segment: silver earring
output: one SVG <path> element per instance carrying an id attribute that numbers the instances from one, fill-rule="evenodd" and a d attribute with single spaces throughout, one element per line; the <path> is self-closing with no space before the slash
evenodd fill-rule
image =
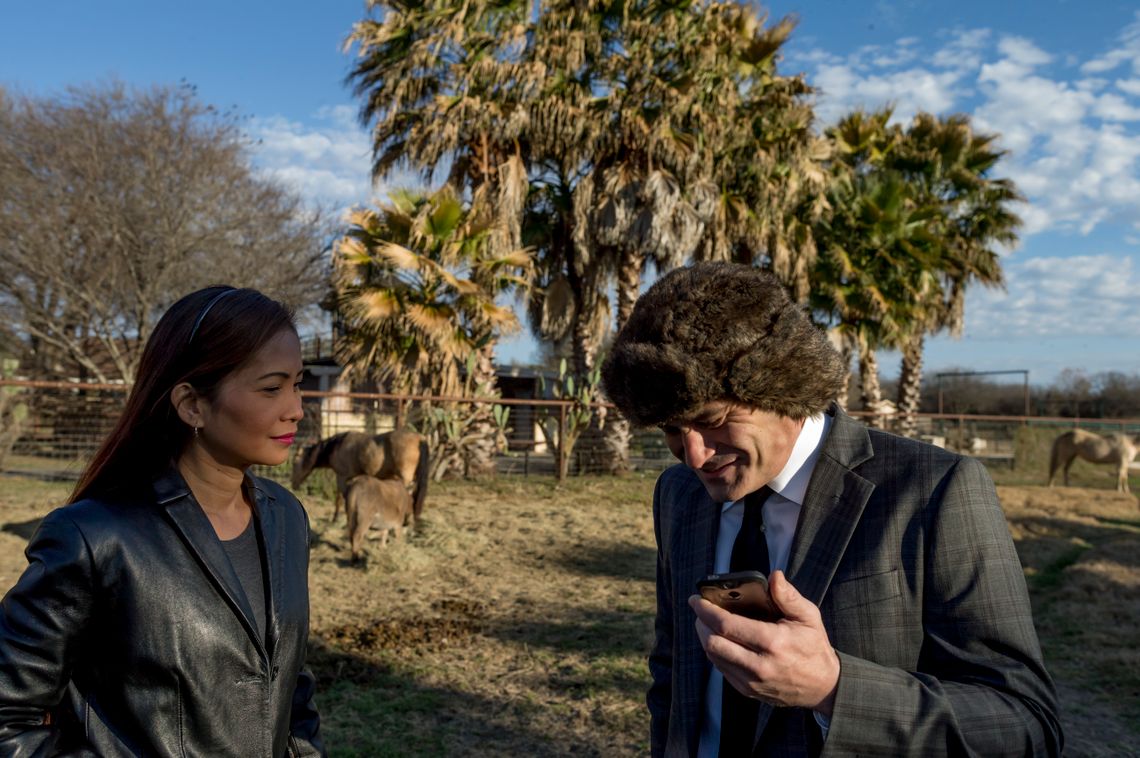
<path id="1" fill-rule="evenodd" d="M 193 428 L 193 433 L 195 438 L 198 438 L 199 434 L 199 427 L 195 426 Z"/>

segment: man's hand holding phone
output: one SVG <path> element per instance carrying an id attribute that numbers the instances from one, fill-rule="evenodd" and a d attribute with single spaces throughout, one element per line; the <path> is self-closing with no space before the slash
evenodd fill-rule
<path id="1" fill-rule="evenodd" d="M 745 579 L 736 587 L 719 586 L 717 582 L 699 582 L 700 593 L 689 597 L 689 605 L 697 615 L 696 626 L 700 641 L 709 659 L 723 674 L 726 680 L 741 693 L 776 705 L 807 707 L 830 718 L 840 671 L 839 659 L 830 644 L 818 607 L 800 594 L 781 571 L 774 571 L 766 583 L 765 597 L 776 615 L 772 616 L 756 591 L 757 580 Z M 704 596 L 705 592 L 717 596 L 725 596 L 725 601 L 749 606 L 768 615 L 770 620 L 750 618 L 742 614 L 729 612 Z M 721 574 L 720 583 L 733 581 Z M 734 590 L 740 594 L 739 598 L 731 597 Z"/>

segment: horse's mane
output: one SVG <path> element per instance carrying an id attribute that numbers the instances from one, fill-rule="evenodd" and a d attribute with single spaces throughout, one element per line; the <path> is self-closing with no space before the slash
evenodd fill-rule
<path id="1" fill-rule="evenodd" d="M 305 455 L 306 459 L 312 458 L 312 463 L 309 469 L 330 466 L 329 459 L 331 455 L 349 432 L 342 432 L 318 442 L 311 446 Z"/>

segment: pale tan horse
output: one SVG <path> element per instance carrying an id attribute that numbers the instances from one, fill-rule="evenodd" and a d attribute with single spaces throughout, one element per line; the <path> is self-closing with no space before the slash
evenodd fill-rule
<path id="1" fill-rule="evenodd" d="M 1065 487 L 1069 484 L 1068 474 L 1070 466 L 1077 457 L 1093 463 L 1115 464 L 1118 473 L 1117 491 L 1129 493 L 1128 472 L 1130 464 L 1140 449 L 1140 438 L 1119 433 L 1103 436 L 1081 429 L 1075 429 L 1061 434 L 1053 442 L 1050 459 L 1049 482 L 1050 488 L 1054 485 L 1057 469 L 1062 468 Z"/>
<path id="2" fill-rule="evenodd" d="M 363 544 L 369 528 L 381 529 L 380 538 L 382 547 L 387 544 L 389 530 L 398 541 L 405 527 L 412 518 L 413 500 L 401 482 L 395 479 L 379 479 L 372 476 L 362 475 L 349 478 L 345 499 L 348 538 L 351 546 L 351 555 L 354 562 L 363 559 Z"/>
<path id="3" fill-rule="evenodd" d="M 314 469 L 328 467 L 335 472 L 337 484 L 333 520 L 337 520 L 350 478 L 361 475 L 373 476 L 382 479 L 399 479 L 405 487 L 413 488 L 413 512 L 415 519 L 419 520 L 427 490 L 429 467 L 429 453 L 426 438 L 411 429 L 401 428 L 379 435 L 371 435 L 359 432 L 343 432 L 315 443 L 300 451 L 294 461 L 292 473 L 292 487 L 297 489 Z"/>

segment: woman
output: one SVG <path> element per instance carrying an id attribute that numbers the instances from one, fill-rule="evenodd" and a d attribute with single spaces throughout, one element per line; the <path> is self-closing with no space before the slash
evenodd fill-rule
<path id="1" fill-rule="evenodd" d="M 323 756 L 312 676 L 303 667 L 308 629 L 308 520 L 299 502 L 279 484 L 248 475 L 250 465 L 278 465 L 286 460 L 302 411 L 298 385 L 302 372 L 299 340 L 289 312 L 257 291 L 212 286 L 182 298 L 162 317 L 146 345 L 135 384 L 120 420 L 81 476 L 69 504 L 47 515 L 27 547 L 28 569 L 0 603 L 0 755 L 79 755 Z"/>

